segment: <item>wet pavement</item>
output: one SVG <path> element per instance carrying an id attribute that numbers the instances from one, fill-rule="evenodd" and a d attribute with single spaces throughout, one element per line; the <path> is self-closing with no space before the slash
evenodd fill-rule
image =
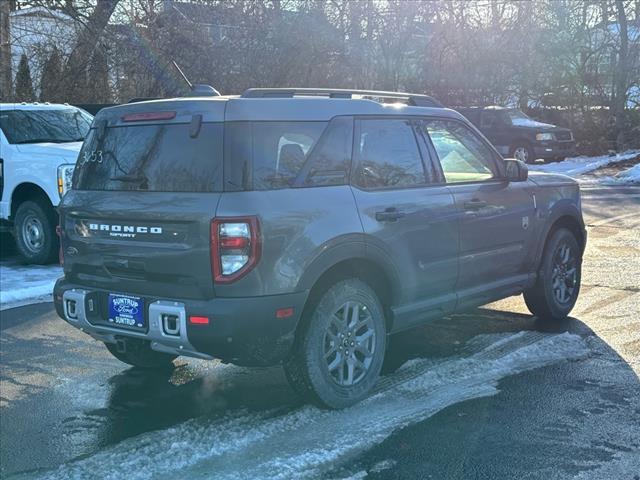
<path id="1" fill-rule="evenodd" d="M 323 411 L 300 403 L 286 382 L 280 368 L 251 369 L 181 358 L 172 374 L 145 374 L 116 361 L 102 346 L 57 318 L 50 303 L 1 311 L 0 476 L 4 478 L 364 478 L 382 479 L 429 478 L 543 478 L 640 479 L 640 188 L 585 189 L 583 204 L 589 232 L 581 296 L 569 322 L 554 331 L 545 330 L 528 314 L 521 297 L 514 297 L 392 337 L 384 375 L 371 398 L 342 412 Z"/>

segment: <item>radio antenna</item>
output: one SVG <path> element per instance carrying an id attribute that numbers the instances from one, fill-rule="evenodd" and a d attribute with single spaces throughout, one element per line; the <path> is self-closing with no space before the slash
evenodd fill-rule
<path id="1" fill-rule="evenodd" d="M 191 82 L 190 82 L 188 78 L 180 68 L 176 62 L 172 60 L 172 63 L 175 68 L 176 69 L 187 84 L 190 90 L 194 87 L 193 86 Z"/>

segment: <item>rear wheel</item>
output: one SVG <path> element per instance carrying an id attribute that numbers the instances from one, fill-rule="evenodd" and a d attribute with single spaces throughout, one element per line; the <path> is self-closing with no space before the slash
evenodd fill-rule
<path id="1" fill-rule="evenodd" d="M 116 344 L 104 342 L 108 350 L 114 357 L 123 362 L 136 367 L 148 369 L 170 369 L 174 368 L 173 360 L 178 357 L 172 355 L 152 350 L 148 342 L 136 339 L 128 339 L 124 341 L 125 351 L 120 350 Z"/>
<path id="2" fill-rule="evenodd" d="M 57 215 L 50 206 L 38 201 L 25 201 L 18 206 L 14 220 L 16 244 L 19 252 L 27 263 L 36 264 L 52 263 L 57 259 L 58 239 L 55 231 L 57 220 Z"/>
<path id="3" fill-rule="evenodd" d="M 524 296 L 525 302 L 529 310 L 543 321 L 552 322 L 557 322 L 565 319 L 576 303 L 580 287 L 581 273 L 581 250 L 575 237 L 567 228 L 561 228 L 553 232 L 547 243 L 536 283 L 532 288 L 525 291 Z"/>
<path id="4" fill-rule="evenodd" d="M 386 332 L 383 309 L 374 291 L 365 283 L 356 279 L 349 279 L 337 283 L 325 292 L 302 325 L 292 355 L 285 363 L 285 373 L 293 388 L 306 399 L 328 408 L 343 408 L 355 404 L 366 396 L 374 385 L 379 376 L 385 352 Z"/>

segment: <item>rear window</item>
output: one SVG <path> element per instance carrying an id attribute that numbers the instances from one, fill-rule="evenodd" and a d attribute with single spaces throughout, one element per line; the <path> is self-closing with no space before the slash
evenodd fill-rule
<path id="1" fill-rule="evenodd" d="M 189 124 L 175 124 L 120 126 L 103 129 L 95 128 L 91 129 L 80 153 L 74 175 L 74 189 L 83 190 L 182 192 L 209 192 L 222 190 L 223 125 L 219 123 L 203 123 L 198 134 L 194 138 Z"/>

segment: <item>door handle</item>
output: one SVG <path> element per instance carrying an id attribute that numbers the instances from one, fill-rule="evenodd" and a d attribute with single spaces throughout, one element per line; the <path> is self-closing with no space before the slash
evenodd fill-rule
<path id="1" fill-rule="evenodd" d="M 380 212 L 376 212 L 375 215 L 376 220 L 380 222 L 392 222 L 397 220 L 405 216 L 405 213 L 398 211 L 395 207 L 390 207 Z"/>
<path id="2" fill-rule="evenodd" d="M 465 210 L 478 210 L 487 206 L 487 202 L 481 200 L 475 199 L 472 200 L 464 202 L 464 206 Z"/>

